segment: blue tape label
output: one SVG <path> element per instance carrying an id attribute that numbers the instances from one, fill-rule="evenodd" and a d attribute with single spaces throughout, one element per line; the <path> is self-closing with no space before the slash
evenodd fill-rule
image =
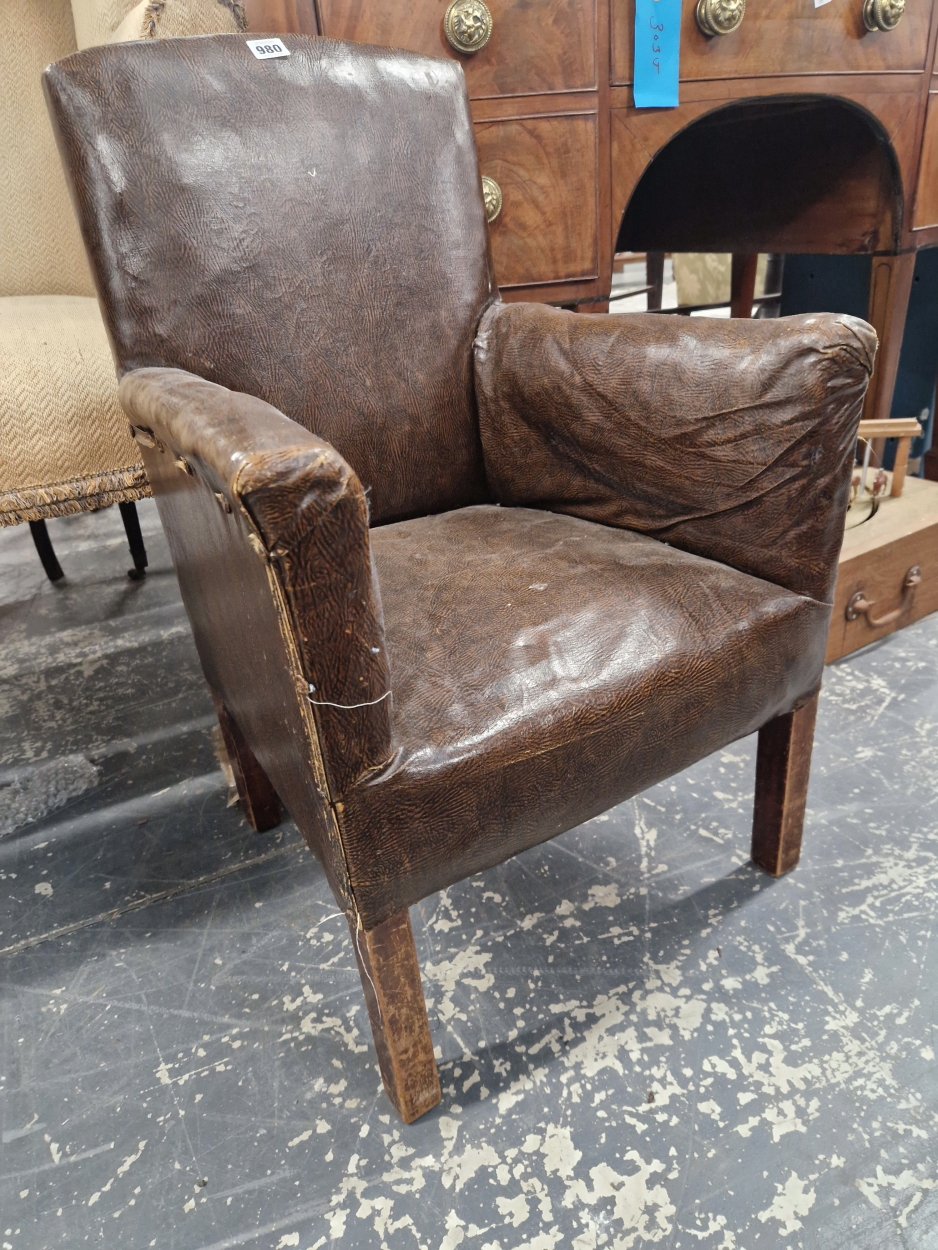
<path id="1" fill-rule="evenodd" d="M 636 0 L 634 64 L 634 98 L 636 107 L 676 107 L 678 102 L 681 0 Z"/>

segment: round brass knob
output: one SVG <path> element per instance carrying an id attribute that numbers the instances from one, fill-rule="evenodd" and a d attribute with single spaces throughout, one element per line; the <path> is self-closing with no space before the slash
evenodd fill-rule
<path id="1" fill-rule="evenodd" d="M 698 0 L 695 13 L 698 26 L 702 33 L 709 37 L 725 35 L 734 32 L 742 22 L 745 12 L 745 0 Z"/>
<path id="2" fill-rule="evenodd" d="M 453 0 L 447 9 L 444 18 L 444 32 L 449 43 L 457 51 L 467 54 L 478 52 L 488 41 L 493 31 L 493 20 L 490 12 L 483 0 Z"/>
<path id="3" fill-rule="evenodd" d="M 864 0 L 862 14 L 865 27 L 870 32 L 880 31 L 887 32 L 895 29 L 904 14 L 905 0 Z"/>
<path id="4" fill-rule="evenodd" d="M 503 201 L 501 189 L 495 180 L 483 174 L 481 181 L 487 223 L 493 222 L 498 216 L 501 210 Z"/>

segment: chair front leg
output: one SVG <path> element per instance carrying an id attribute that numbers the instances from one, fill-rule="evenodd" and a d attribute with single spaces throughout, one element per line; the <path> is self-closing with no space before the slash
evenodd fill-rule
<path id="1" fill-rule="evenodd" d="M 232 768 L 242 811 L 255 831 L 262 832 L 274 827 L 281 822 L 281 809 L 279 799 L 268 778 L 244 738 L 237 724 L 220 697 L 212 690 L 212 695 L 224 743 Z"/>
<path id="2" fill-rule="evenodd" d="M 818 699 L 817 695 L 799 708 L 768 723 L 759 731 L 751 857 L 753 862 L 774 876 L 779 876 L 793 869 L 799 861 Z"/>
<path id="3" fill-rule="evenodd" d="M 405 1123 L 412 1123 L 441 1100 L 441 1091 L 430 1033 L 418 962 L 408 911 L 403 910 L 372 930 L 358 929 L 358 917 L 352 912 L 347 917 L 367 1005 L 382 1078 L 388 1096 Z"/>

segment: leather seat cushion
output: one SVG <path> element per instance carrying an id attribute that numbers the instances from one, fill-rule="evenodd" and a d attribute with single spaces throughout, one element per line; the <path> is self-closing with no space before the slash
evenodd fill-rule
<path id="1" fill-rule="evenodd" d="M 578 824 L 766 723 L 818 687 L 823 662 L 830 607 L 636 533 L 545 511 L 484 505 L 380 527 L 370 535 L 382 594 L 391 675 L 395 753 L 391 763 L 346 794 L 341 812 L 356 903 L 368 927 L 449 883 Z"/>

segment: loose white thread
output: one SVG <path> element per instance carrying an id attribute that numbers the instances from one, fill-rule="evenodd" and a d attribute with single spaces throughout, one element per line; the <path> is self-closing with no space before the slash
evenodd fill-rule
<path id="1" fill-rule="evenodd" d="M 392 692 L 389 690 L 376 699 L 371 701 L 350 705 L 345 705 L 328 701 L 320 701 L 309 698 L 309 702 L 316 706 L 328 706 L 338 708 L 344 710 L 351 710 L 375 705 L 390 696 Z"/>
<path id="2" fill-rule="evenodd" d="M 358 951 L 360 966 L 368 979 L 374 993 L 376 1007 L 379 1015 L 379 1020 L 383 1018 L 380 1005 L 380 1001 L 378 997 L 375 985 L 370 975 L 365 961 L 361 953 L 361 948 L 359 938 L 359 928 L 357 925 L 354 931 L 356 946 Z"/>

